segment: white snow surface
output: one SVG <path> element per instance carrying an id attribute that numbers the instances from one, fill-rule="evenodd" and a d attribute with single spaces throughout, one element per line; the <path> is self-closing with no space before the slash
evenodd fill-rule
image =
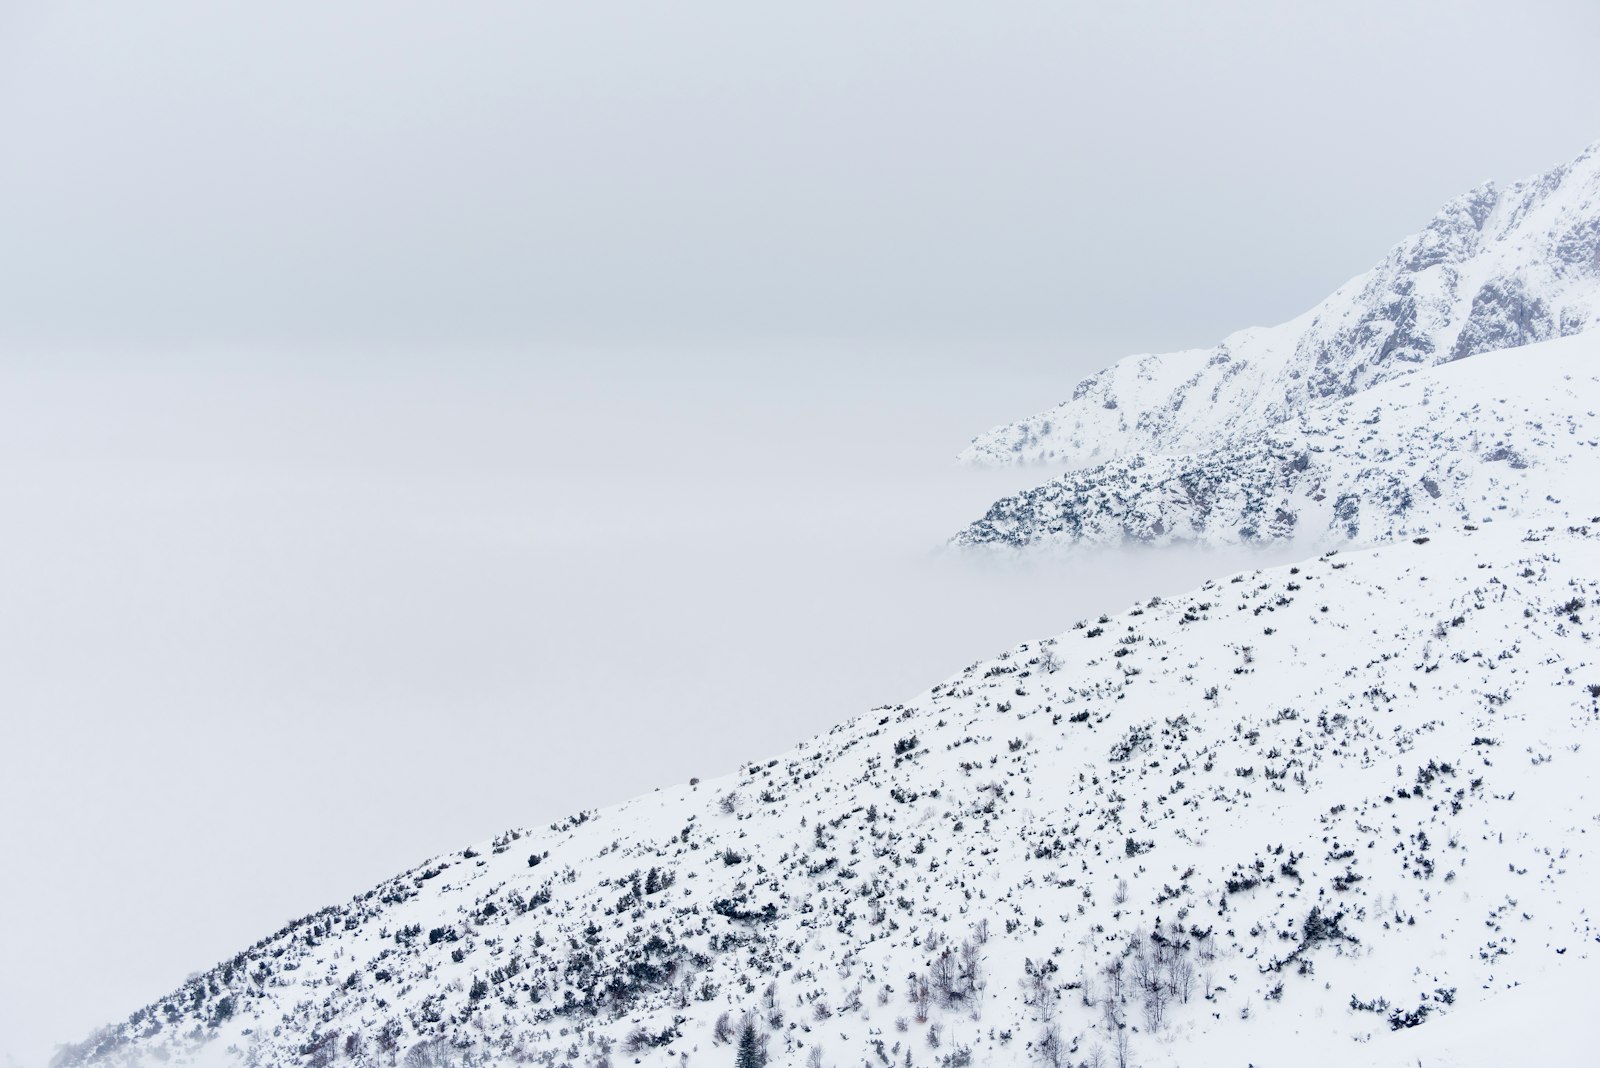
<path id="1" fill-rule="evenodd" d="M 1569 500 L 1600 481 L 1600 331 L 1497 352 L 1390 381 L 1335 404 L 1305 411 L 1256 435 L 1183 455 L 1121 458 L 1061 476 L 995 503 L 985 516 L 952 537 L 954 546 L 1021 549 L 1186 542 L 1221 545 L 1292 541 L 1314 550 L 1416 536 L 1469 523 L 1509 522 L 1534 525 L 1565 519 Z"/>
<path id="2" fill-rule="evenodd" d="M 1422 231 L 1400 242 L 1371 270 L 1349 281 L 1309 311 L 1279 326 L 1241 329 L 1212 348 L 1130 356 L 1078 383 L 1070 398 L 1051 409 L 993 429 L 975 438 L 959 457 L 970 464 L 1061 463 L 1079 466 L 1135 453 L 1188 453 L 1226 439 L 1242 440 L 1303 413 L 1429 366 L 1590 329 L 1600 320 L 1600 150 L 1598 141 L 1569 163 L 1502 188 L 1489 182 L 1447 203 Z"/>
<path id="3" fill-rule="evenodd" d="M 1181 597 L 1149 601 L 976 663 L 902 704 L 877 709 L 720 780 L 683 785 L 431 859 L 350 900 L 297 920 L 56 1058 L 57 1064 L 460 1065 L 732 1064 L 745 1018 L 775 1065 L 1116 1064 L 1120 1034 L 1130 1065 L 1588 1065 L 1583 993 L 1596 976 L 1600 814 L 1595 604 L 1600 601 L 1600 528 L 1573 521 L 1531 531 L 1503 522 L 1219 579 Z M 421 769 L 396 788 L 428 789 Z"/>

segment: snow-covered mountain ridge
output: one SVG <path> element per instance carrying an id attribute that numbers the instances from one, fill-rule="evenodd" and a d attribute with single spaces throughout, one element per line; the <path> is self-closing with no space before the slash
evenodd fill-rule
<path id="1" fill-rule="evenodd" d="M 1516 522 L 1525 526 L 1565 520 L 1568 497 L 1600 482 L 1600 331 L 1495 353 L 1391 381 L 1332 405 L 1304 411 L 1256 436 L 1186 455 L 1118 458 L 1093 468 L 1073 471 L 995 503 L 986 515 L 951 539 L 956 546 L 1069 547 L 1136 542 L 1154 544 L 1188 541 L 1221 544 L 1293 539 L 1317 549 L 1402 538 L 1468 523 Z"/>
<path id="2" fill-rule="evenodd" d="M 214 1060 L 255 1065 L 734 1064 L 748 1042 L 776 1065 L 1255 1064 L 1490 1065 L 1536 1048 L 1540 1064 L 1585 1064 L 1583 990 L 1600 956 L 1600 918 L 1593 913 L 1600 811 L 1594 759 L 1600 679 L 1589 607 L 1600 597 L 1600 531 L 1565 524 L 1523 535 L 1500 523 L 1218 580 L 1182 597 L 1152 601 L 977 663 L 904 704 L 882 708 L 720 780 L 677 786 L 433 859 L 352 899 L 296 921 L 57 1058 L 58 1066 Z M 1550 1030 L 1487 1027 L 1513 1014 Z"/>
<path id="3" fill-rule="evenodd" d="M 1079 383 L 1070 399 L 1047 411 L 989 430 L 959 454 L 963 461 L 988 464 L 1050 462 L 1080 465 L 1137 453 L 1184 453 L 1257 434 L 1302 412 L 1334 402 L 1425 367 L 1586 330 L 1600 321 L 1600 142 L 1569 163 L 1503 188 L 1487 183 L 1447 203 L 1422 231 L 1399 243 L 1373 269 L 1351 280 L 1306 313 L 1278 326 L 1240 330 L 1212 348 L 1128 357 Z"/>

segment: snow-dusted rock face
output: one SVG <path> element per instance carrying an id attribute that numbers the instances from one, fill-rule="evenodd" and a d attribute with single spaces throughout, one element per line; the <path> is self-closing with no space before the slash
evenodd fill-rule
<path id="1" fill-rule="evenodd" d="M 734 1065 L 746 1041 L 777 1065 L 1117 1064 L 1119 1043 L 1135 1065 L 1584 1063 L 1584 991 L 1600 952 L 1595 904 L 1600 671 L 1590 606 L 1600 599 L 1600 542 L 1582 525 L 1520 536 L 1503 523 L 1221 580 L 978 663 L 902 705 L 883 708 L 718 781 L 675 787 L 433 859 L 351 900 L 299 919 L 57 1058 L 59 1066 L 195 1062 L 265 1065 Z"/>
<path id="2" fill-rule="evenodd" d="M 955 546 L 1068 547 L 1134 542 L 1231 544 L 1293 539 L 1319 549 L 1352 542 L 1370 544 L 1469 523 L 1558 521 L 1567 515 L 1567 499 L 1600 484 L 1600 331 L 1497 353 L 1408 376 L 1280 422 L 1262 433 L 1193 454 L 1123 458 L 1069 473 L 994 504 L 987 515 L 953 537 Z"/>
<path id="3" fill-rule="evenodd" d="M 1070 399 L 1049 410 L 979 435 L 960 455 L 963 461 L 989 464 L 1046 462 L 1080 465 L 1136 453 L 1182 453 L 1253 435 L 1299 414 L 1429 366 L 1583 331 L 1600 322 L 1600 147 L 1598 142 L 1569 164 L 1503 188 L 1488 183 L 1448 203 L 1421 232 L 1401 242 L 1372 270 L 1350 281 L 1304 315 L 1276 327 L 1242 330 L 1209 349 L 1129 357 L 1079 383 Z"/>

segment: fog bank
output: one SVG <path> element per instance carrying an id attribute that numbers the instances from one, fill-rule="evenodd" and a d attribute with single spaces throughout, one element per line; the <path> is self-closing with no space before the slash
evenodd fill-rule
<path id="1" fill-rule="evenodd" d="M 9 519 L 0 535 L 0 703 L 8 710 L 0 752 L 0 845 L 20 875 L 4 883 L 15 965 L 0 980 L 0 1032 L 33 1037 L 30 1056 L 125 1013 L 293 917 L 353 894 L 430 854 L 770 755 L 876 705 L 905 700 L 979 657 L 1239 565 L 1239 557 L 1169 551 L 1006 565 L 939 552 L 942 538 L 1041 471 L 972 471 L 949 462 L 976 414 L 1020 411 L 1056 379 L 1005 368 L 972 377 L 977 355 L 846 348 L 721 352 L 575 350 L 463 355 L 214 353 L 141 360 L 136 371 L 93 355 L 20 362 L 0 374 L 0 484 Z"/>

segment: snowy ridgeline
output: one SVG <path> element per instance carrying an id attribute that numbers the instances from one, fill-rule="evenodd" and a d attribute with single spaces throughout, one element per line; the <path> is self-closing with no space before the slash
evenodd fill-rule
<path id="1" fill-rule="evenodd" d="M 1399 243 L 1374 269 L 1352 280 L 1307 312 L 1282 326 L 1241 330 L 1210 349 L 1129 357 L 1085 380 L 1056 408 L 991 430 L 975 439 L 960 457 L 974 463 L 1058 462 L 1080 465 L 1136 453 L 1193 452 L 1225 439 L 1248 437 L 1303 412 L 1432 365 L 1585 331 L 1600 321 L 1600 149 L 1598 142 L 1569 164 L 1502 189 L 1487 183 L 1447 204 L 1421 232 Z"/>
<path id="2" fill-rule="evenodd" d="M 1290 539 L 1322 549 L 1350 542 L 1370 544 L 1473 523 L 1511 522 L 1532 525 L 1565 520 L 1568 497 L 1600 482 L 1600 331 L 1482 356 L 1387 383 L 1341 402 L 1303 413 L 1256 436 L 1181 455 L 1125 458 L 1066 474 L 994 504 L 986 515 L 951 539 L 956 546 L 1067 548 L 1128 542 L 1233 544 Z"/>
<path id="3" fill-rule="evenodd" d="M 1596 747 L 1600 683 L 1590 606 L 1600 599 L 1600 530 L 1564 525 L 1527 535 L 1502 522 L 1217 581 L 976 664 L 903 705 L 882 708 L 727 778 L 681 786 L 438 857 L 350 901 L 299 920 L 58 1058 L 60 1065 L 236 1060 L 249 1065 L 735 1065 L 762 1051 L 772 1065 L 1427 1064 L 1582 1063 L 1583 989 L 1597 974 Z"/>

